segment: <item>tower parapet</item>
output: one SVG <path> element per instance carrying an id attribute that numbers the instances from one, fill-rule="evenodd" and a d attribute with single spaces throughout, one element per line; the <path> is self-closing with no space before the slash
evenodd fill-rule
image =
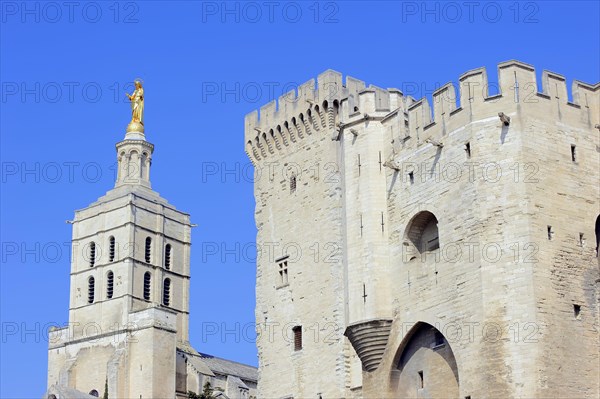
<path id="1" fill-rule="evenodd" d="M 468 71 L 461 75 L 456 83 L 450 82 L 437 89 L 432 95 L 432 105 L 426 97 L 416 100 L 396 89 L 384 89 L 371 85 L 367 87 L 364 81 L 347 76 L 344 84 L 341 73 L 329 69 L 319 75 L 316 82 L 312 79 L 268 104 L 245 116 L 245 133 L 246 151 L 252 162 L 260 161 L 327 127 L 338 129 L 345 124 L 369 117 L 376 112 L 394 112 L 383 120 L 388 124 L 399 123 L 408 127 L 407 137 L 414 138 L 411 143 L 422 144 L 427 138 L 440 139 L 450 130 L 498 110 L 508 116 L 524 106 L 547 110 L 559 120 L 569 114 L 577 113 L 592 127 L 600 122 L 600 117 L 596 111 L 600 106 L 599 94 L 600 82 L 594 85 L 574 80 L 571 87 L 572 101 L 570 101 L 565 76 L 546 70 L 542 71 L 542 91 L 539 92 L 534 66 L 518 61 L 512 60 L 498 64 L 498 93 L 491 95 L 486 69 L 482 67 Z"/>
<path id="2" fill-rule="evenodd" d="M 494 95 L 489 94 L 490 85 L 485 68 L 480 68 L 469 71 L 459 77 L 458 85 L 459 91 L 457 96 L 452 82 L 446 84 L 434 92 L 432 96 L 433 107 L 425 97 L 411 105 L 408 110 L 409 132 L 411 143 L 418 145 L 429 139 L 441 140 L 450 131 L 482 118 L 502 113 L 510 117 L 523 107 L 533 108 L 534 112 L 544 111 L 558 120 L 577 114 L 592 127 L 599 122 L 598 106 L 599 102 L 600 84 L 592 85 L 575 80 L 572 85 L 572 101 L 569 101 L 566 80 L 562 75 L 544 70 L 542 74 L 542 92 L 538 92 L 538 87 L 535 69 L 530 65 L 513 60 L 498 64 L 498 93 Z"/>
<path id="3" fill-rule="evenodd" d="M 348 117 L 361 112 L 383 111 L 388 112 L 393 108 L 397 108 L 402 101 L 402 93 L 395 89 L 386 90 L 373 86 L 366 87 L 365 82 L 348 76 L 344 85 L 341 73 L 332 70 L 328 70 L 319 75 L 316 82 L 313 78 L 299 86 L 297 90 L 290 91 L 260 108 L 260 112 L 255 110 L 245 116 L 245 130 L 246 152 L 253 163 L 271 156 L 287 147 L 292 147 L 305 138 L 317 133 L 322 133 L 331 129 L 340 130 L 340 102 L 348 99 L 350 108 L 347 112 Z"/>

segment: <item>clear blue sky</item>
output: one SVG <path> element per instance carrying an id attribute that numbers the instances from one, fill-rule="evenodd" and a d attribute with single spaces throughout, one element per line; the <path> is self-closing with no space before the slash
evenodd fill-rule
<path id="1" fill-rule="evenodd" d="M 69 249 L 72 227 L 64 222 L 110 189 L 114 183 L 115 143 L 123 138 L 130 113 L 124 93 L 126 84 L 138 76 L 145 80 L 146 106 L 145 122 L 147 139 L 156 145 L 151 174 L 153 188 L 181 210 L 190 213 L 198 227 L 193 230 L 190 333 L 192 344 L 200 351 L 257 365 L 256 349 L 246 326 L 254 321 L 255 268 L 252 247 L 255 238 L 253 189 L 244 152 L 243 115 L 329 68 L 383 87 L 397 87 L 418 98 L 472 68 L 486 66 L 491 81 L 497 80 L 496 64 L 513 58 L 535 65 L 539 77 L 544 68 L 566 75 L 569 87 L 573 79 L 594 83 L 599 80 L 599 2 L 482 2 L 470 9 L 469 2 L 250 2 L 203 2 L 76 2 L 71 7 L 61 2 L 1 2 L 1 147 L 2 169 L 1 226 L 1 398 L 39 398 L 46 389 L 47 343 L 45 333 L 49 324 L 65 325 L 68 320 L 69 292 Z M 231 251 L 211 255 L 203 251 L 214 244 Z M 231 332 L 206 336 L 214 324 Z M 221 176 L 224 167 L 239 171 Z"/>

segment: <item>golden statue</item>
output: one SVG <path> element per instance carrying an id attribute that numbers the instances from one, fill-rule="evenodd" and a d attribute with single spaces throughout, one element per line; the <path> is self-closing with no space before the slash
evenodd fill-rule
<path id="1" fill-rule="evenodd" d="M 134 131 L 140 132 L 144 132 L 143 122 L 144 104 L 144 90 L 142 86 L 142 81 L 137 78 L 134 82 L 135 86 L 135 90 L 131 95 L 127 93 L 126 94 L 130 101 L 131 105 L 132 114 L 132 118 L 127 128 L 127 132 Z"/>

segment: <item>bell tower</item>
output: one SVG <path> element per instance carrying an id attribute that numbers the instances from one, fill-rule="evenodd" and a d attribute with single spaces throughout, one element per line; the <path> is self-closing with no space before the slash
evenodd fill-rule
<path id="1" fill-rule="evenodd" d="M 191 226 L 189 215 L 178 210 L 150 188 L 150 168 L 154 145 L 146 140 L 143 122 L 143 89 L 140 81 L 136 81 L 136 90 L 130 97 L 132 108 L 132 122 L 128 125 L 124 139 L 116 144 L 118 170 L 115 187 L 86 208 L 76 211 L 73 222 L 70 297 L 69 326 L 51 331 L 49 341 L 48 386 L 75 390 L 85 393 L 102 395 L 107 381 L 109 397 L 146 398 L 173 397 L 176 390 L 176 353 L 178 348 L 190 349 L 188 340 Z"/>

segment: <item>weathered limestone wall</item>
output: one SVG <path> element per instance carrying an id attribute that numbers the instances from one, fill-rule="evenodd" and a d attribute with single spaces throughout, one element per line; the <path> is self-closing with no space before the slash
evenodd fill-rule
<path id="1" fill-rule="evenodd" d="M 103 394 L 105 380 L 108 379 L 109 397 L 171 397 L 175 391 L 175 377 L 176 313 L 165 310 L 151 308 L 146 310 L 130 314 L 128 322 L 129 330 L 122 329 L 105 332 L 88 328 L 85 337 L 74 338 L 75 329 L 66 328 L 50 332 L 48 386 L 58 384 L 70 387 L 86 393 L 95 390 Z M 162 353 L 157 357 L 155 353 Z"/>
<path id="2" fill-rule="evenodd" d="M 451 83 L 434 92 L 432 107 L 426 99 L 416 101 L 393 89 L 365 88 L 364 83 L 348 77 L 343 87 L 340 75 L 330 71 L 320 76 L 316 92 L 312 81 L 300 87 L 297 100 L 293 93 L 262 108 L 260 120 L 254 112 L 246 117 L 246 151 L 256 167 L 264 173 L 270 162 L 293 164 L 307 170 L 318 161 L 338 162 L 340 183 L 334 182 L 337 197 L 315 182 L 298 179 L 297 191 L 289 196 L 289 176 L 259 179 L 255 186 L 258 245 L 294 239 L 303 250 L 316 242 L 341 242 L 339 267 L 344 273 L 326 275 L 328 268 L 294 270 L 291 265 L 289 287 L 277 289 L 277 261 L 263 257 L 257 263 L 257 322 L 318 322 L 344 312 L 342 331 L 351 325 L 367 326 L 375 320 L 392 320 L 387 346 L 370 349 L 368 362 L 379 367 L 357 378 L 357 357 L 345 338 L 345 369 L 332 368 L 328 361 L 341 352 L 337 346 L 317 343 L 314 356 L 306 350 L 292 352 L 291 344 L 276 333 L 271 341 L 259 340 L 260 371 L 259 396 L 314 396 L 319 380 L 338 384 L 343 373 L 346 388 L 333 396 L 397 397 L 402 392 L 416 395 L 453 396 L 455 387 L 460 397 L 499 397 L 598 396 L 598 263 L 595 257 L 594 223 L 599 213 L 599 86 L 573 82 L 573 102 L 568 101 L 564 77 L 547 71 L 542 74 L 543 93 L 539 93 L 534 68 L 513 60 L 498 66 L 499 94 L 490 96 L 485 68 L 473 70 L 460 76 L 457 92 Z M 421 255 L 411 241 L 426 227 L 418 224 L 431 212 L 437 221 L 440 248 Z M 293 138 L 318 127 L 319 114 L 328 130 L 310 140 Z M 337 292 L 344 297 L 344 304 L 313 295 L 315 288 Z M 439 385 L 448 370 L 456 370 L 457 387 Z M 335 217 L 323 213 L 324 206 L 339 206 Z M 440 332 L 444 345 L 427 342 L 438 336 L 431 331 Z M 576 145 L 576 161 L 571 161 L 571 145 Z M 548 240 L 547 226 L 552 226 L 553 238 Z"/>
<path id="3" fill-rule="evenodd" d="M 189 215 L 177 211 L 154 193 L 148 190 L 144 193 L 135 194 L 124 192 L 125 187 L 111 191 L 108 196 L 87 208 L 77 212 L 73 230 L 73 254 L 72 259 L 70 320 L 77 320 L 81 325 L 96 324 L 104 331 L 126 325 L 129 311 L 137 311 L 163 302 L 163 285 L 166 278 L 171 280 L 169 308 L 178 312 L 177 328 L 180 342 L 188 342 L 189 310 L 190 237 Z M 144 300 L 144 272 L 151 272 L 150 301 Z M 88 281 L 91 276 L 95 278 L 94 303 L 88 304 Z M 107 298 L 107 275 L 110 270 L 114 274 L 112 299 Z M 150 264 L 145 259 L 145 242 L 147 237 L 151 237 Z M 170 269 L 165 268 L 165 246 L 171 244 Z M 110 261 L 110 236 L 115 238 L 114 260 Z M 95 243 L 95 263 L 91 266 L 91 242 Z M 83 334 L 83 330 L 76 330 L 75 334 Z"/>
<path id="4" fill-rule="evenodd" d="M 315 397 L 320 393 L 324 397 L 340 397 L 346 394 L 347 366 L 342 333 L 344 324 L 344 282 L 342 262 L 342 190 L 338 156 L 335 149 L 337 145 L 330 137 L 334 134 L 333 121 L 324 110 L 307 112 L 311 104 L 305 100 L 318 101 L 327 93 L 315 93 L 313 81 L 301 88 L 300 98 L 295 103 L 280 98 L 278 114 L 273 103 L 262 108 L 260 122 L 251 116 L 247 120 L 249 134 L 268 125 L 270 118 L 283 112 L 283 118 L 272 128 L 278 131 L 285 130 L 285 134 L 270 145 L 260 143 L 253 149 L 263 154 L 261 163 L 255 163 L 258 174 L 256 182 L 256 205 L 257 243 L 261 253 L 257 263 L 257 295 L 256 322 L 262 332 L 257 341 L 261 369 L 258 397 Z M 294 351 L 293 326 L 302 326 L 302 350 Z M 287 261 L 287 283 L 281 280 L 278 263 Z M 339 76 L 326 73 L 319 77 L 320 85 L 334 80 Z M 292 174 L 296 177 L 295 190 L 291 182 Z M 300 111 L 302 105 L 306 106 L 304 112 Z M 289 258 L 278 261 L 287 254 Z M 315 358 L 319 365 L 315 368 Z"/>
<path id="5" fill-rule="evenodd" d="M 577 108 L 567 103 L 563 80 L 558 76 L 556 85 L 544 101 L 550 103 L 545 112 L 530 112 L 526 114 L 523 149 L 528 161 L 540 168 L 534 177 L 539 181 L 527 185 L 527 197 L 530 209 L 530 240 L 539 246 L 538 261 L 533 270 L 533 290 L 536 301 L 540 345 L 543 349 L 536 360 L 536 365 L 542 370 L 536 382 L 538 396 L 569 396 L 594 397 L 600 394 L 600 379 L 598 349 L 598 303 L 599 271 L 595 248 L 594 224 L 600 213 L 599 197 L 600 183 L 600 134 L 598 129 L 599 113 L 598 93 L 584 97 Z M 575 145 L 575 162 L 572 158 L 571 145 Z M 574 305 L 580 306 L 579 315 L 575 315 Z M 548 226 L 551 226 L 552 240 L 548 236 Z"/>
<path id="6" fill-rule="evenodd" d="M 176 344 L 188 342 L 190 225 L 188 215 L 176 210 L 156 193 L 144 187 L 123 185 L 109 192 L 95 203 L 77 212 L 73 224 L 73 248 L 71 270 L 70 328 L 58 330 L 50 335 L 48 385 L 58 384 L 85 392 L 95 389 L 101 394 L 104 390 L 104 381 L 108 378 L 110 397 L 172 397 L 175 391 L 176 368 L 175 363 Z M 163 304 L 163 285 L 166 278 L 171 280 L 169 306 Z M 151 272 L 150 299 L 144 300 L 144 275 Z M 165 264 L 165 246 L 171 244 L 170 264 L 168 270 Z M 89 278 L 94 277 L 93 303 L 89 303 Z M 108 292 L 108 272 L 113 272 L 112 299 Z M 149 263 L 146 258 L 146 237 L 151 238 Z M 90 246 L 93 241 L 95 245 L 94 257 Z M 114 249 L 110 244 L 110 237 L 114 237 Z"/>

